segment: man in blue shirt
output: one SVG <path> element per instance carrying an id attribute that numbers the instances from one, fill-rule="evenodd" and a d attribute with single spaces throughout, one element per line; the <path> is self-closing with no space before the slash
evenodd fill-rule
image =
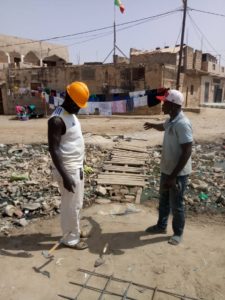
<path id="1" fill-rule="evenodd" d="M 183 196 L 187 183 L 188 176 L 191 172 L 191 160 L 192 144 L 193 140 L 191 123 L 183 113 L 181 108 L 184 101 L 183 94 L 176 90 L 169 90 L 165 96 L 158 97 L 158 99 L 164 102 L 162 108 L 164 114 L 169 114 L 170 118 L 161 124 L 145 123 L 143 127 L 147 130 L 153 128 L 160 131 L 165 131 L 164 136 L 160 170 L 161 171 L 160 188 L 159 215 L 157 224 L 147 228 L 146 232 L 153 234 L 166 233 L 167 224 L 170 211 L 171 209 L 173 214 L 172 226 L 174 234 L 169 241 L 170 244 L 177 245 L 181 242 L 185 223 Z"/>

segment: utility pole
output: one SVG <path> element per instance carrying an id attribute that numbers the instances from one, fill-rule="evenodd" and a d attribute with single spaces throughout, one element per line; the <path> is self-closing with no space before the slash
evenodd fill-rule
<path id="1" fill-rule="evenodd" d="M 180 79 L 181 67 L 183 52 L 184 39 L 185 29 L 186 18 L 187 8 L 187 0 L 183 0 L 183 7 L 184 5 L 183 11 L 183 15 L 182 28 L 181 39 L 179 55 L 179 60 L 177 72 L 176 89 L 179 90 L 180 84 Z"/>

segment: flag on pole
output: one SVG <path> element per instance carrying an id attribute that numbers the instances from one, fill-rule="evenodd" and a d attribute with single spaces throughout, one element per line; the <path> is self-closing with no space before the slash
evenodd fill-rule
<path id="1" fill-rule="evenodd" d="M 114 0 L 114 4 L 119 7 L 121 13 L 124 13 L 125 9 L 124 5 L 122 4 L 120 0 Z"/>

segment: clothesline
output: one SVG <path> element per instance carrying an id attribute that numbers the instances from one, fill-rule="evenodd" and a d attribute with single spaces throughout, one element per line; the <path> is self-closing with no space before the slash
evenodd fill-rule
<path id="1" fill-rule="evenodd" d="M 114 101 L 102 102 L 88 102 L 88 104 L 87 108 L 79 110 L 79 114 L 87 114 L 85 115 L 92 114 L 107 115 L 111 115 L 114 113 L 120 113 L 133 112 L 135 107 L 147 106 L 147 96 L 141 96 L 143 97 L 138 97 L 132 98 L 125 100 Z"/>

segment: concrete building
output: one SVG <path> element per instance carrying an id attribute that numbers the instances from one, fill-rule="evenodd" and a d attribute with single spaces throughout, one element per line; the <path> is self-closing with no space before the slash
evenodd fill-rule
<path id="1" fill-rule="evenodd" d="M 215 104 L 219 105 L 224 102 L 225 98 L 225 67 L 220 65 L 218 62 L 216 57 L 208 53 L 204 53 L 202 56 L 202 68 L 206 73 L 201 79 L 201 88 L 202 92 L 201 97 L 201 105 L 205 106 L 209 106 L 213 104 Z"/>
<path id="2" fill-rule="evenodd" d="M 118 59 L 116 64 L 90 63 L 86 63 L 82 65 L 74 65 L 54 63 L 54 56 L 59 57 L 59 53 L 54 55 L 43 61 L 48 61 L 48 67 L 38 66 L 39 62 L 35 50 L 27 49 L 28 53 L 24 56 L 23 63 L 31 62 L 31 66 L 21 68 L 9 67 L 0 72 L 0 113 L 9 114 L 14 114 L 15 104 L 24 104 L 35 103 L 40 109 L 44 106 L 39 97 L 35 97 L 29 93 L 22 95 L 19 91 L 24 89 L 28 91 L 35 90 L 39 88 L 47 88 L 59 91 L 64 91 L 66 85 L 72 81 L 78 80 L 86 82 L 90 89 L 91 94 L 95 94 L 101 96 L 110 101 L 115 94 L 141 90 L 156 89 L 161 87 L 172 88 L 176 88 L 176 79 L 180 45 L 172 48 L 166 47 L 162 49 L 158 48 L 152 51 L 143 51 L 135 49 L 130 49 L 130 61 Z M 206 103 L 224 103 L 225 95 L 225 78 L 224 67 L 219 66 L 215 57 L 209 54 L 205 54 L 184 44 L 180 83 L 180 90 L 184 93 L 185 99 L 185 107 L 196 108 Z M 146 107 L 140 111 L 136 111 L 136 113 L 143 114 L 152 114 L 161 112 L 161 107 L 158 106 L 150 109 Z M 14 58 L 14 65 L 16 57 L 9 51 L 8 56 L 4 53 L 0 54 L 0 59 L 4 60 L 7 57 Z M 66 56 L 63 56 L 63 47 L 61 55 L 63 61 L 66 62 Z"/>
<path id="3" fill-rule="evenodd" d="M 51 66 L 63 65 L 69 61 L 69 55 L 67 47 L 63 45 L 55 44 L 44 42 L 37 42 L 33 40 L 27 39 L 11 36 L 4 35 L 0 35 L 0 69 L 8 66 L 13 67 L 18 67 L 22 68 L 27 67 L 44 66 L 42 65 Z"/>
<path id="4" fill-rule="evenodd" d="M 225 105 L 225 67 L 220 65 L 215 57 L 208 53 L 203 53 L 184 44 L 184 51 L 183 51 L 180 88 L 185 97 L 185 106 L 190 107 L 197 107 L 203 105 L 211 105 L 217 103 L 221 103 L 221 105 Z M 161 65 L 165 65 L 176 70 L 178 65 L 180 46 L 178 45 L 175 47 L 170 48 L 167 46 L 162 49 L 158 47 L 151 51 L 143 51 L 135 49 L 131 49 L 130 54 L 130 58 L 131 62 L 148 64 L 157 63 Z M 175 88 L 176 86 L 175 81 L 171 81 L 171 86 L 164 82 L 164 86 Z"/>

